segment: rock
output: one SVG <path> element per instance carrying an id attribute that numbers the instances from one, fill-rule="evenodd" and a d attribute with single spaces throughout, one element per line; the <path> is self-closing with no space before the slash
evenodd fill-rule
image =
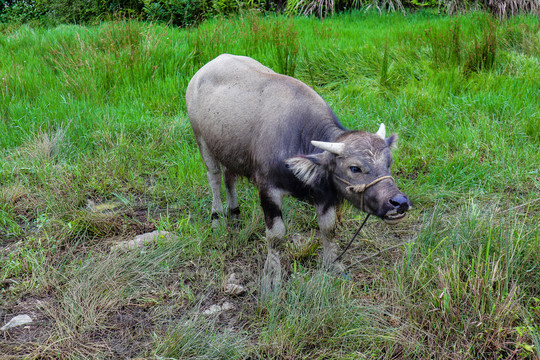
<path id="1" fill-rule="evenodd" d="M 95 203 L 93 200 L 89 199 L 87 201 L 87 207 L 91 212 L 106 213 L 113 212 L 119 208 L 122 204 L 118 202 L 103 203 L 99 204 Z"/>
<path id="2" fill-rule="evenodd" d="M 23 325 L 29 323 L 33 321 L 30 316 L 25 314 L 26 315 L 20 315 L 16 316 L 10 320 L 7 324 L 0 328 L 1 331 L 5 331 L 11 328 Z"/>
<path id="3" fill-rule="evenodd" d="M 238 280 L 236 278 L 236 274 L 232 272 L 227 278 L 223 285 L 223 288 L 224 292 L 230 295 L 234 295 L 236 296 L 244 294 L 247 290 L 244 286 L 238 284 Z"/>
<path id="4" fill-rule="evenodd" d="M 226 302 L 221 305 L 213 305 L 203 312 L 203 315 L 214 315 L 224 311 L 226 311 L 234 309 L 234 305 L 229 302 Z"/>
<path id="5" fill-rule="evenodd" d="M 225 293 L 232 295 L 236 295 L 236 296 L 244 294 L 247 291 L 246 288 L 240 285 L 234 284 L 226 284 L 225 289 L 224 288 Z"/>
<path id="6" fill-rule="evenodd" d="M 110 250 L 132 250 L 138 248 L 142 248 L 145 244 L 159 240 L 175 240 L 179 237 L 167 231 L 161 231 L 157 230 L 152 232 L 136 236 L 133 240 L 119 242 L 112 246 Z"/>

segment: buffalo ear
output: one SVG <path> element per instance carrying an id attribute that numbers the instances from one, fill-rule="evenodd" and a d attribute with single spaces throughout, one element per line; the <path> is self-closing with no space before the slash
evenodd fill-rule
<path id="1" fill-rule="evenodd" d="M 396 148 L 397 148 L 398 139 L 398 135 L 396 134 L 394 134 L 389 137 L 385 139 L 387 146 L 392 150 Z"/>
<path id="2" fill-rule="evenodd" d="M 319 153 L 317 154 L 302 156 L 296 156 L 285 160 L 286 165 L 298 179 L 308 185 L 313 185 L 325 177 L 326 170 L 324 165 L 325 161 L 325 153 Z"/>

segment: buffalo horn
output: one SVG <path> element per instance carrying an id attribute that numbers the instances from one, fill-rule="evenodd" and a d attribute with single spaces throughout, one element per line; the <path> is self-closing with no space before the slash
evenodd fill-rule
<path id="1" fill-rule="evenodd" d="M 377 135 L 383 139 L 385 139 L 386 133 L 386 131 L 384 123 L 381 123 L 379 128 L 376 134 Z"/>
<path id="2" fill-rule="evenodd" d="M 312 145 L 323 150 L 325 150 L 337 155 L 341 155 L 344 152 L 345 144 L 343 143 L 325 142 L 317 141 L 311 141 Z"/>

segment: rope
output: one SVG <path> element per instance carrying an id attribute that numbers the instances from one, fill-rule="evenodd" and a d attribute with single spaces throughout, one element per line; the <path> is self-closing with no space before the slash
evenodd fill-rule
<path id="1" fill-rule="evenodd" d="M 345 253 L 349 248 L 361 230 L 367 221 L 370 216 L 368 213 L 366 217 L 360 226 L 356 231 L 350 241 L 340 255 L 336 257 L 336 258 L 332 263 L 332 264 L 339 260 Z"/>
<path id="2" fill-rule="evenodd" d="M 399 247 L 405 245 L 409 244 L 409 243 L 405 241 L 395 245 L 391 246 L 387 248 L 380 250 L 373 254 L 367 256 L 347 266 L 345 269 L 349 269 L 353 266 L 372 258 L 377 256 L 382 253 Z"/>
<path id="3" fill-rule="evenodd" d="M 334 175 L 335 177 L 347 185 L 350 185 L 345 189 L 350 192 L 361 193 L 360 202 L 360 210 L 366 212 L 364 209 L 364 194 L 365 190 L 381 181 L 386 179 L 390 179 L 395 182 L 394 178 L 391 176 L 383 176 L 378 178 L 367 184 L 360 184 L 354 185 L 349 182 L 345 179 L 335 174 Z M 351 239 L 346 247 L 342 252 L 332 263 L 334 263 L 340 259 L 345 253 L 349 248 L 365 224 L 370 216 L 369 212 L 366 217 Z"/>
<path id="4" fill-rule="evenodd" d="M 346 190 L 350 192 L 361 193 L 360 200 L 360 210 L 366 212 L 364 208 L 364 192 L 370 187 L 385 179 L 390 179 L 395 182 L 394 178 L 391 176 L 383 176 L 378 178 L 367 184 L 359 184 L 355 185 L 338 175 L 334 174 L 336 178 L 347 185 Z"/>
<path id="5" fill-rule="evenodd" d="M 383 180 L 388 179 L 392 179 L 393 182 L 394 180 L 395 179 L 391 176 L 383 176 L 381 177 L 376 179 L 370 183 L 366 185 L 367 184 L 362 184 L 354 185 L 350 184 L 346 189 L 351 192 L 355 192 L 362 193 L 368 188 Z M 338 178 L 343 181 L 345 179 Z"/>

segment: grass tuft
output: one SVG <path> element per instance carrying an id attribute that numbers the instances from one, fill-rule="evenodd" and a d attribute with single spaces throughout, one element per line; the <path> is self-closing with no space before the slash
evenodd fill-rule
<path id="1" fill-rule="evenodd" d="M 261 357 L 266 358 L 296 358 L 303 356 L 314 358 L 323 358 L 329 354 L 338 352 L 350 354 L 363 354 L 367 356 L 380 356 L 387 349 L 391 354 L 394 345 L 400 344 L 405 346 L 404 340 L 401 336 L 399 323 L 381 307 L 364 301 L 355 294 L 351 283 L 338 279 L 320 271 L 315 273 L 296 273 L 281 293 L 273 296 L 260 310 L 267 313 L 261 336 Z"/>
<path id="2" fill-rule="evenodd" d="M 409 253 L 404 264 L 400 281 L 404 281 L 407 292 L 403 297 L 430 311 L 414 313 L 412 320 L 421 327 L 428 323 L 437 330 L 437 336 L 429 343 L 433 348 L 448 347 L 454 350 L 466 349 L 468 355 L 474 357 L 506 357 L 523 351 L 511 344 L 519 337 L 514 327 L 525 319 L 525 309 L 520 300 L 528 293 L 537 291 L 536 278 L 540 275 L 533 263 L 540 243 L 537 234 L 538 230 L 529 215 L 517 216 L 512 219 L 501 219 L 496 208 L 488 207 L 473 202 L 461 208 L 462 215 L 457 222 L 447 223 L 443 209 L 439 207 L 426 222 L 418 237 L 416 254 Z M 450 333 L 458 336 L 447 342 Z"/>
<path id="3" fill-rule="evenodd" d="M 245 334 L 240 334 L 232 329 L 221 329 L 216 318 L 205 318 L 200 315 L 195 314 L 190 317 L 186 316 L 178 321 L 180 323 L 168 330 L 165 334 L 155 337 L 155 350 L 152 354 L 160 358 L 164 357 L 168 359 L 185 359 L 189 358 L 212 359 L 245 359 L 247 356 L 248 340 Z"/>

